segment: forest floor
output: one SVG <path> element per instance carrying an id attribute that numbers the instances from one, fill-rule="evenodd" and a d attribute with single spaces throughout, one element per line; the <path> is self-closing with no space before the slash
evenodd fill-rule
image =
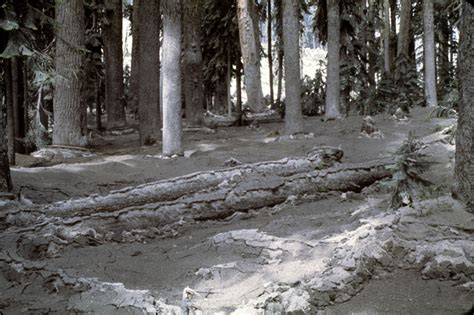
<path id="1" fill-rule="evenodd" d="M 36 257 L 24 249 L 29 247 L 20 236 L 25 230 L 11 225 L 0 233 L 0 314 L 92 313 L 103 314 L 181 313 L 212 314 L 279 314 L 283 312 L 318 314 L 461 314 L 472 311 L 474 296 L 474 217 L 449 196 L 449 188 L 453 173 L 454 145 L 440 141 L 428 141 L 423 150 L 435 163 L 423 176 L 436 184 L 429 189 L 435 193 L 398 210 L 390 210 L 390 181 L 379 182 L 356 193 L 326 193 L 301 199 L 290 198 L 279 206 L 238 213 L 221 220 L 185 222 L 166 237 L 151 236 L 123 242 L 76 243 L 51 251 L 51 255 Z M 21 197 L 21 206 L 45 204 L 97 194 L 105 195 L 113 190 L 202 171 L 221 169 L 231 157 L 243 163 L 274 160 L 289 157 L 303 157 L 315 146 L 336 146 L 344 150 L 343 163 L 358 163 L 392 155 L 412 131 L 416 137 L 427 139 L 434 133 L 454 123 L 454 119 L 429 119 L 429 109 L 414 109 L 408 122 L 399 122 L 386 115 L 375 116 L 375 120 L 383 135 L 380 139 L 361 136 L 362 117 L 351 116 L 344 120 L 323 122 L 320 118 L 305 118 L 305 129 L 311 136 L 279 140 L 278 135 L 283 129 L 283 124 L 262 125 L 258 128 L 238 127 L 218 129 L 216 133 L 185 132 L 185 157 L 161 159 L 159 146 L 139 147 L 137 134 L 95 136 L 91 151 L 81 157 L 49 157 L 48 161 L 19 155 L 19 166 L 11 169 L 16 191 Z M 7 202 L 0 209 L 4 214 L 19 205 Z"/>

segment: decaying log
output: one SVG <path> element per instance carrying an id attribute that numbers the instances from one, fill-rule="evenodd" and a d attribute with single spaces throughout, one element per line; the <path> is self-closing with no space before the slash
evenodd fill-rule
<path id="1" fill-rule="evenodd" d="M 225 127 L 236 126 L 238 123 L 239 117 L 235 116 L 226 116 L 218 115 L 208 111 L 204 115 L 204 123 L 206 127 L 213 128 Z"/>
<path id="2" fill-rule="evenodd" d="M 225 218 L 236 212 L 274 206 L 282 203 L 291 196 L 300 196 L 321 192 L 338 191 L 342 192 L 351 191 L 359 191 L 363 188 L 391 175 L 391 170 L 386 166 L 393 165 L 393 159 L 387 159 L 360 164 L 339 165 L 326 169 L 293 174 L 288 176 L 280 176 L 269 173 L 248 172 L 245 168 L 235 168 L 231 178 L 221 181 L 219 185 L 184 195 L 173 201 L 155 202 L 140 206 L 127 207 L 113 212 L 102 212 L 80 217 L 76 217 L 64 220 L 64 230 L 74 231 L 92 229 L 101 236 L 112 231 L 127 231 L 139 229 L 155 228 L 159 229 L 179 222 L 200 221 L 204 220 Z M 70 235 L 74 232 L 63 232 Z"/>
<path id="3" fill-rule="evenodd" d="M 53 216 L 80 216 L 103 212 L 111 212 L 134 206 L 137 207 L 153 203 L 173 201 L 183 196 L 189 195 L 221 185 L 225 180 L 230 180 L 236 176 L 245 176 L 253 174 L 260 176 L 275 176 L 283 178 L 300 173 L 307 173 L 317 169 L 328 167 L 342 158 L 343 154 L 342 150 L 332 147 L 317 147 L 310 152 L 306 158 L 285 158 L 280 160 L 241 165 L 235 167 L 218 170 L 199 172 L 179 177 L 114 191 L 105 196 L 95 195 L 85 198 L 58 202 L 46 207 L 45 214 Z"/>
<path id="4" fill-rule="evenodd" d="M 37 224 L 39 230 L 35 229 L 37 233 L 44 229 L 45 235 L 53 235 L 68 242 L 85 236 L 94 240 L 107 239 L 121 240 L 125 231 L 147 231 L 152 230 L 158 233 L 184 222 L 189 222 L 225 218 L 235 213 L 275 206 L 284 202 L 290 197 L 298 197 L 332 191 L 359 191 L 377 181 L 390 176 L 393 172 L 388 166 L 395 164 L 392 158 L 357 164 L 335 164 L 342 156 L 342 151 L 334 148 L 319 148 L 311 153 L 308 158 L 283 160 L 242 165 L 232 168 L 207 172 L 201 172 L 181 177 L 113 192 L 106 196 L 97 196 L 53 204 L 41 213 L 44 224 Z"/>
<path id="5" fill-rule="evenodd" d="M 247 112 L 242 115 L 241 121 L 243 125 L 249 125 L 254 123 L 261 124 L 281 122 L 282 119 L 280 114 L 274 110 L 267 110 L 267 111 L 256 113 Z M 210 112 L 207 112 L 204 117 L 204 121 L 205 125 L 211 128 L 226 127 L 234 126 L 238 125 L 239 117 L 235 116 L 223 116 L 214 114 Z"/>

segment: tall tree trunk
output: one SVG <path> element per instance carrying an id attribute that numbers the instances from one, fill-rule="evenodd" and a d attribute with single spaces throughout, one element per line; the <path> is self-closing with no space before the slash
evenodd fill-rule
<path id="1" fill-rule="evenodd" d="M 281 103 L 283 84 L 283 64 L 284 58 L 283 43 L 283 18 L 282 11 L 283 4 L 282 0 L 275 0 L 275 8 L 277 13 L 276 18 L 276 24 L 277 46 L 277 59 L 278 65 L 277 75 L 278 73 L 277 82 L 277 103 Z"/>
<path id="2" fill-rule="evenodd" d="M 440 21 L 439 32 L 439 39 L 438 62 L 439 60 L 438 69 L 439 69 L 438 73 L 439 77 L 438 88 L 440 93 L 440 97 L 443 97 L 448 91 L 448 87 L 450 83 L 450 72 L 449 49 L 449 43 L 450 31 L 447 16 L 442 16 Z"/>
<path id="3" fill-rule="evenodd" d="M 0 101 L 0 162 L 0 193 L 9 193 L 12 189 L 12 185 L 9 166 L 8 150 L 7 146 L 6 131 L 5 129 L 7 124 L 6 119 L 6 102 Z"/>
<path id="4" fill-rule="evenodd" d="M 140 25 L 139 18 L 139 10 L 140 0 L 133 0 L 132 26 L 132 62 L 131 66 L 130 89 L 131 102 L 129 112 L 136 114 L 138 113 L 138 100 L 139 78 L 139 36 L 140 32 L 139 29 Z"/>
<path id="5" fill-rule="evenodd" d="M 301 87 L 300 64 L 300 46 L 299 42 L 300 32 L 299 15 L 300 11 L 299 0 L 285 0 L 283 3 L 283 31 L 285 75 L 285 92 L 286 96 L 285 109 L 285 134 L 290 135 L 303 132 L 303 122 L 301 102 Z"/>
<path id="6" fill-rule="evenodd" d="M 409 41 L 410 33 L 410 25 L 412 6 L 412 0 L 400 0 L 401 5 L 400 12 L 400 27 L 398 36 L 397 49 L 397 57 L 404 55 L 408 58 L 409 54 L 409 47 L 410 39 Z"/>
<path id="7" fill-rule="evenodd" d="M 460 54 L 459 59 L 460 65 L 459 69 L 460 83 L 460 94 L 461 98 L 456 141 L 455 168 L 455 181 L 454 192 L 456 196 L 467 204 L 467 209 L 474 213 L 474 193 L 473 189 L 474 183 L 474 173 L 473 169 L 474 153 L 474 101 L 474 5 L 464 0 L 463 2 L 460 31 Z"/>
<path id="8" fill-rule="evenodd" d="M 240 61 L 237 61 L 236 70 L 236 115 L 238 118 L 238 125 L 242 124 L 241 123 L 242 113 L 242 84 L 241 80 L 242 74 L 242 66 Z"/>
<path id="9" fill-rule="evenodd" d="M 376 41 L 375 34 L 372 28 L 367 35 L 368 44 L 370 48 L 368 54 L 368 76 L 371 83 L 372 88 L 376 88 L 376 73 L 377 61 L 378 57 L 375 52 L 375 45 Z M 375 5 L 374 0 L 369 0 L 368 12 L 368 18 L 370 22 L 373 22 L 375 18 L 374 15 L 375 9 Z"/>
<path id="10" fill-rule="evenodd" d="M 341 117 L 340 102 L 340 36 L 340 17 L 339 0 L 327 0 L 328 8 L 328 55 L 327 78 L 326 96 L 325 117 L 328 119 L 335 119 Z"/>
<path id="11" fill-rule="evenodd" d="M 424 36 L 424 81 L 425 91 L 426 105 L 430 107 L 434 107 L 438 105 L 437 98 L 437 91 L 436 84 L 437 80 L 436 75 L 436 56 L 434 32 L 433 0 L 423 0 L 423 14 Z"/>
<path id="12" fill-rule="evenodd" d="M 54 109 L 54 120 L 53 145 L 81 146 L 80 147 L 87 145 L 87 138 L 82 134 L 81 115 L 81 82 L 80 73 L 83 63 L 83 57 L 81 51 L 85 44 L 84 10 L 83 1 L 79 0 L 72 0 L 66 1 L 56 0 L 56 21 L 58 26 L 57 31 L 55 62 L 56 71 L 62 78 L 55 81 L 55 85 L 53 105 Z"/>
<path id="13" fill-rule="evenodd" d="M 123 66 L 122 31 L 123 18 L 122 9 L 122 0 L 110 0 L 106 2 L 105 14 L 108 22 L 104 23 L 103 30 L 104 49 L 105 71 L 105 100 L 107 116 L 107 129 L 111 129 L 125 126 L 126 122 L 125 116 L 124 99 Z"/>
<path id="14" fill-rule="evenodd" d="M 25 123 L 24 93 L 25 85 L 24 87 L 23 70 L 23 60 L 19 57 L 14 57 L 11 59 L 12 77 L 12 94 L 13 108 L 14 130 L 14 142 L 15 152 L 20 153 L 25 153 L 25 149 L 22 141 L 26 134 L 25 129 L 26 121 Z"/>
<path id="15" fill-rule="evenodd" d="M 163 154 L 167 156 L 183 154 L 182 137 L 181 104 L 182 106 L 181 95 L 181 69 L 180 65 L 181 53 L 182 17 L 182 4 L 181 0 L 164 0 L 163 5 L 163 75 Z"/>
<path id="16" fill-rule="evenodd" d="M 138 42 L 139 46 L 138 50 L 139 62 L 139 82 L 138 91 L 139 113 L 139 121 L 140 141 L 141 145 L 150 145 L 154 143 L 159 139 L 161 122 L 160 115 L 160 26 L 161 20 L 160 1 L 141 1 L 138 7 L 139 15 L 139 38 Z"/>
<path id="17" fill-rule="evenodd" d="M 6 116 L 7 120 L 6 125 L 6 130 L 5 134 L 7 142 L 8 154 L 8 158 L 11 165 L 15 165 L 15 126 L 13 100 L 13 86 L 12 73 L 11 60 L 5 60 L 6 65 L 5 68 L 6 98 Z"/>
<path id="18" fill-rule="evenodd" d="M 203 125 L 203 107 L 204 101 L 203 74 L 201 39 L 201 12 L 202 0 L 188 1 L 183 2 L 183 32 L 184 54 L 184 78 L 186 121 L 188 126 L 193 127 L 199 127 Z"/>
<path id="19" fill-rule="evenodd" d="M 245 91 L 246 89 L 248 106 L 255 112 L 259 112 L 263 110 L 262 101 L 262 89 L 261 84 L 260 61 L 259 32 L 255 0 L 237 0 L 237 9 L 240 43 L 244 67 Z"/>
<path id="20" fill-rule="evenodd" d="M 390 37 L 390 56 L 392 69 L 393 69 L 395 62 L 395 61 L 397 54 L 397 20 L 396 16 L 397 10 L 397 0 L 390 0 L 390 22 L 391 26 Z"/>
<path id="21" fill-rule="evenodd" d="M 391 72 L 391 66 L 390 37 L 391 30 L 390 21 L 390 5 L 389 0 L 384 0 L 383 4 L 384 12 L 384 28 L 383 32 L 384 38 L 383 36 L 384 48 L 384 69 L 385 73 L 389 75 Z"/>
<path id="22" fill-rule="evenodd" d="M 270 96 L 270 104 L 274 104 L 274 90 L 273 83 L 274 79 L 273 70 L 273 65 L 272 42 L 272 0 L 267 0 L 267 53 L 268 57 L 269 73 Z"/>

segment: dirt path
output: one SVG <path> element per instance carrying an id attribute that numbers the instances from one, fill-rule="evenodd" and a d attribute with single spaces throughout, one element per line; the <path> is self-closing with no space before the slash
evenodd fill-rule
<path id="1" fill-rule="evenodd" d="M 445 144 L 434 144 L 425 149 L 441 163 L 434 166 L 427 176 L 439 183 L 439 196 L 396 211 L 388 210 L 388 183 L 378 183 L 359 193 L 338 194 L 332 193 L 308 196 L 307 200 L 288 199 L 283 205 L 234 215 L 218 221 L 183 222 L 181 228 L 171 231 L 174 237 L 162 239 L 143 237 L 128 243 L 109 242 L 92 245 L 88 239 L 56 251 L 52 249 L 49 258 L 36 259 L 32 254 L 42 246 L 40 239 L 27 241 L 14 229 L 5 230 L 0 237 L 0 287 L 2 292 L 0 311 L 6 314 L 27 313 L 55 313 L 140 314 L 144 313 L 247 314 L 279 314 L 283 312 L 333 314 L 458 314 L 469 311 L 474 300 L 474 218 L 447 195 L 449 187 L 440 185 L 450 179 L 453 147 Z M 158 149 L 126 148 L 135 141 L 133 135 L 127 136 L 92 159 L 84 162 L 32 169 L 16 169 L 13 174 L 24 198 L 43 203 L 100 192 L 104 194 L 111 190 L 135 184 L 221 167 L 231 157 L 245 163 L 294 156 L 303 156 L 315 145 L 341 146 L 345 153 L 344 162 L 361 162 L 384 156 L 396 150 L 409 131 L 416 131 L 417 136 L 425 136 L 435 131 L 437 125 L 447 125 L 447 120 L 428 120 L 428 111 L 420 109 L 415 112 L 409 124 L 400 125 L 386 117 L 375 118 L 384 135 L 384 139 L 370 139 L 359 136 L 360 117 L 351 117 L 345 121 L 325 122 L 313 118 L 306 120 L 307 131 L 315 133 L 313 137 L 277 142 L 272 138 L 282 125 L 267 125 L 258 130 L 239 128 L 220 130 L 214 135 L 193 134 L 187 141 L 188 157 L 168 160 L 157 159 Z M 111 152 L 123 154 L 110 156 Z"/>

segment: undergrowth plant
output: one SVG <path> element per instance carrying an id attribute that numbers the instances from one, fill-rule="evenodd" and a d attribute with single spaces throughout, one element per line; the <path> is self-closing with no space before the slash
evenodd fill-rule
<path id="1" fill-rule="evenodd" d="M 411 205 L 416 198 L 418 198 L 426 193 L 426 188 L 433 184 L 420 176 L 427 170 L 432 162 L 428 161 L 425 154 L 421 153 L 422 143 L 416 140 L 413 134 L 409 133 L 407 141 L 406 139 L 396 153 L 397 157 L 397 163 L 393 166 L 394 172 L 395 188 L 392 197 L 391 204 L 391 208 L 397 208 L 409 205 Z"/>

